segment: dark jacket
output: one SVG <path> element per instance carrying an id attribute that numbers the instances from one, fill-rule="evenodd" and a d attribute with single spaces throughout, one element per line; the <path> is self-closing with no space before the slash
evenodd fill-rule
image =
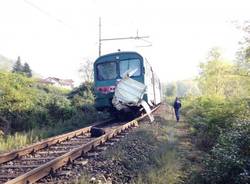
<path id="1" fill-rule="evenodd" d="M 181 108 L 181 102 L 179 100 L 175 100 L 174 104 L 174 108 L 177 109 Z"/>

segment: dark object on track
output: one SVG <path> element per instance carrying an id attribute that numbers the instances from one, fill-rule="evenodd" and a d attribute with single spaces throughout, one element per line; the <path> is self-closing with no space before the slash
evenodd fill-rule
<path id="1" fill-rule="evenodd" d="M 105 134 L 105 131 L 103 129 L 95 127 L 91 127 L 90 134 L 91 132 L 91 137 L 99 137 Z"/>

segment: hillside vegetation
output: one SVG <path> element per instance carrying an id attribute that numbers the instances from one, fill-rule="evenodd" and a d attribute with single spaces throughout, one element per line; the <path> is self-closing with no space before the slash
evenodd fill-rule
<path id="1" fill-rule="evenodd" d="M 207 153 L 204 157 L 203 164 L 203 170 L 198 172 L 191 183 L 246 183 L 250 181 L 250 76 L 246 76 L 243 70 L 238 70 L 237 66 L 221 61 L 220 58 L 215 57 L 201 65 L 201 73 L 198 79 L 199 85 L 202 92 L 202 96 L 189 96 L 183 99 L 184 108 L 184 112 L 189 123 L 191 123 L 193 127 L 193 133 L 197 147 Z"/>
<path id="2" fill-rule="evenodd" d="M 84 83 L 79 87 L 71 91 L 50 86 L 39 83 L 36 79 L 27 77 L 26 75 L 15 73 L 5 72 L 1 71 L 0 74 L 0 124 L 1 134 L 5 135 L 0 137 L 0 144 L 4 145 L 2 149 L 0 146 L 0 151 L 5 149 L 6 147 L 11 148 L 11 146 L 5 144 L 12 142 L 16 142 L 14 140 L 23 135 L 24 142 L 30 143 L 35 140 L 53 135 L 80 127 L 85 126 L 86 123 L 91 123 L 101 118 L 102 114 L 97 114 L 93 106 L 93 101 L 94 99 L 92 91 L 92 83 Z M 14 133 L 16 134 L 14 136 L 10 135 Z M 30 133 L 23 133 L 28 132 Z"/>

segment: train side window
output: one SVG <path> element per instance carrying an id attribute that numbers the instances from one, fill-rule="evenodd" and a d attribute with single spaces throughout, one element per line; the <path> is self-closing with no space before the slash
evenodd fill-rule
<path id="1" fill-rule="evenodd" d="M 108 62 L 106 63 L 102 63 L 97 65 L 97 79 L 100 80 L 108 80 L 115 79 L 117 77 L 116 62 Z"/>
<path id="2" fill-rule="evenodd" d="M 124 60 L 120 61 L 120 65 L 119 63 L 120 69 L 120 76 L 123 77 L 123 75 L 126 73 L 124 72 L 131 71 L 135 71 L 135 73 L 131 76 L 140 76 L 141 74 L 141 63 L 139 59 L 130 59 L 128 60 Z"/>

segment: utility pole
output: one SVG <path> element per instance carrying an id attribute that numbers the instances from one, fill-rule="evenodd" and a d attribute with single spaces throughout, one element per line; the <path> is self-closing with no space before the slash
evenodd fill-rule
<path id="1" fill-rule="evenodd" d="M 101 17 L 99 17 L 99 56 L 101 56 Z"/>
<path id="2" fill-rule="evenodd" d="M 144 40 L 144 38 L 149 38 L 149 36 L 140 36 L 139 37 L 138 32 L 137 30 L 137 35 L 135 36 L 126 37 L 110 38 L 106 38 L 102 39 L 101 36 L 101 17 L 99 17 L 99 56 L 101 56 L 101 46 L 103 41 L 112 41 L 121 40 L 125 40 L 132 39 L 137 40 L 141 39 L 149 43 L 148 41 Z"/>

